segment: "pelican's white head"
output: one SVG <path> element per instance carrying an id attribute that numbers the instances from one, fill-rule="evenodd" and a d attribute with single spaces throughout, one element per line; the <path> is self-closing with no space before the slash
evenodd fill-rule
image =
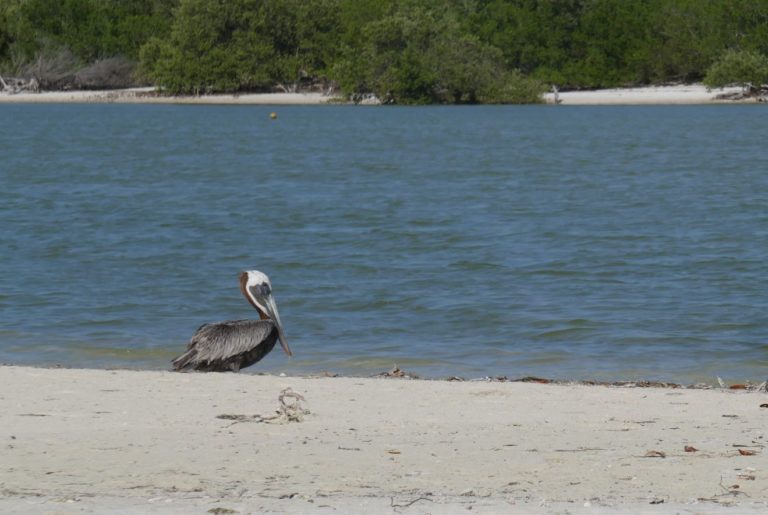
<path id="1" fill-rule="evenodd" d="M 272 320 L 278 331 L 278 338 L 281 345 L 285 352 L 290 356 L 292 355 L 285 336 L 282 325 L 276 305 L 272 295 L 272 290 L 271 283 L 267 275 L 262 272 L 255 270 L 248 270 L 240 273 L 239 279 L 241 291 L 248 301 L 259 313 L 261 319 L 267 319 Z"/>

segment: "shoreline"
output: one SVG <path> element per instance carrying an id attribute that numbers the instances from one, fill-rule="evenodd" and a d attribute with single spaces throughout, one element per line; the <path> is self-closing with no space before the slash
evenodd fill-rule
<path id="1" fill-rule="evenodd" d="M 735 100 L 717 98 L 722 95 L 728 95 L 741 92 L 743 88 L 739 87 L 729 87 L 711 90 L 700 84 L 664 86 L 650 86 L 631 88 L 616 88 L 595 90 L 557 92 L 558 105 L 696 105 L 719 104 L 748 104 L 759 103 L 755 98 Z M 549 92 L 544 95 L 545 103 L 550 104 L 555 104 L 555 93 Z"/>
<path id="2" fill-rule="evenodd" d="M 574 379 L 526 375 L 517 377 L 500 374 L 472 377 L 451 374 L 434 376 L 417 373 L 410 370 L 404 370 L 395 364 L 392 369 L 371 373 L 361 374 L 338 372 L 332 370 L 279 372 L 275 370 L 261 371 L 255 369 L 246 369 L 233 373 L 238 375 L 268 377 L 293 377 L 301 379 L 331 379 L 335 378 L 356 379 L 399 379 L 411 381 L 474 383 L 524 383 L 557 385 L 620 388 L 654 388 L 669 389 L 762 392 L 768 393 L 768 380 L 759 382 L 747 379 L 735 382 L 728 381 L 716 376 L 711 381 L 685 382 L 658 379 Z M 93 371 L 155 373 L 163 373 L 168 372 L 186 374 L 199 374 L 204 372 L 191 371 L 176 372 L 170 368 L 153 368 L 110 366 L 83 366 L 67 364 L 38 364 L 7 362 L 0 362 L 0 370 L 4 367 L 49 370 Z"/>
<path id="3" fill-rule="evenodd" d="M 630 388 L 517 382 L 408 380 L 395 378 L 303 377 L 0 366 L 0 438 L 4 444 L 0 449 L 0 511 L 14 513 L 73 511 L 127 513 L 173 513 L 217 509 L 305 513 L 494 513 L 515 511 L 521 513 L 726 513 L 761 513 L 768 509 L 768 464 L 765 458 L 768 395 L 754 392 L 676 388 Z M 291 422 L 289 417 L 272 418 L 285 387 L 303 395 L 308 412 Z"/>
<path id="4" fill-rule="evenodd" d="M 319 105 L 337 104 L 348 105 L 353 104 L 345 98 L 318 93 L 277 93 L 225 94 L 190 96 L 162 96 L 155 93 L 155 87 L 115 90 L 52 91 L 35 93 L 0 93 L 0 104 L 91 104 L 108 103 L 131 104 L 182 104 L 205 105 Z M 700 84 L 678 86 L 653 86 L 634 88 L 619 88 L 585 91 L 566 91 L 557 93 L 558 105 L 698 105 L 721 104 L 754 104 L 759 102 L 755 99 L 728 100 L 717 97 L 740 92 L 742 88 L 733 87 L 711 90 Z M 543 95 L 543 103 L 555 104 L 555 94 L 550 92 Z M 359 105 L 377 104 L 374 100 L 369 99 Z"/>
<path id="5" fill-rule="evenodd" d="M 176 104 L 209 105 L 321 105 L 347 102 L 338 97 L 326 95 L 319 93 L 263 93 L 241 94 L 226 94 L 190 96 L 163 96 L 155 93 L 155 87 L 112 90 L 49 91 L 33 93 L 0 94 L 0 104 L 94 104 L 107 103 L 130 104 Z"/>

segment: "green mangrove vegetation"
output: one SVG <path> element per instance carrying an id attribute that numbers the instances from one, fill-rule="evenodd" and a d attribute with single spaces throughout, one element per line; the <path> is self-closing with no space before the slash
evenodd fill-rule
<path id="1" fill-rule="evenodd" d="M 541 92 L 555 85 L 561 89 L 607 87 L 703 81 L 712 88 L 734 83 L 757 86 L 768 81 L 768 0 L 203 0 L 1 0 L 0 5 L 0 76 L 34 77 L 41 86 L 49 89 L 118 87 L 153 84 L 170 93 L 201 93 L 321 89 L 333 88 L 353 98 L 371 95 L 393 103 L 512 103 L 536 101 Z"/>

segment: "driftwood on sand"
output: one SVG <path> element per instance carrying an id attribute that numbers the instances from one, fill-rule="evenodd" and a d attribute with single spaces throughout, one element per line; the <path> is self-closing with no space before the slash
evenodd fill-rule
<path id="1" fill-rule="evenodd" d="M 754 99 L 758 102 L 768 102 L 768 84 L 764 84 L 758 87 L 748 83 L 739 91 L 735 91 L 721 94 L 716 97 L 717 100 L 726 100 L 741 101 Z"/>
<path id="2" fill-rule="evenodd" d="M 0 92 L 11 94 L 26 92 L 39 92 L 39 81 L 34 77 L 30 78 L 12 77 L 4 78 L 0 75 Z"/>

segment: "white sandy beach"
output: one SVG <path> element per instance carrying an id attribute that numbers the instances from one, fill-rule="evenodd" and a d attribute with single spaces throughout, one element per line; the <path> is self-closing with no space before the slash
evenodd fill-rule
<path id="1" fill-rule="evenodd" d="M 51 369 L 0 366 L 0 513 L 261 513 L 765 513 L 768 509 L 768 461 L 765 453 L 768 395 L 757 392 L 515 383 L 426 381 L 374 378 L 312 378 L 225 374 Z M 271 415 L 278 406 L 278 394 L 287 386 L 304 395 L 309 413 L 299 422 L 243 420 L 242 416 Z"/>
<path id="2" fill-rule="evenodd" d="M 154 94 L 154 87 L 119 90 L 95 91 L 54 91 L 34 93 L 0 94 L 0 104 L 5 103 L 131 103 L 154 104 L 215 104 L 270 105 L 311 105 L 324 104 L 338 101 L 337 97 L 325 95 L 321 93 L 270 93 L 233 95 L 229 94 L 189 96 L 163 96 Z"/>
<path id="3" fill-rule="evenodd" d="M 734 103 L 734 100 L 723 100 L 716 98 L 720 95 L 740 92 L 742 88 L 738 87 L 731 87 L 709 90 L 705 86 L 698 84 L 691 85 L 661 86 L 650 87 L 606 89 L 587 91 L 571 91 L 559 92 L 557 96 L 559 105 L 651 105 L 700 104 L 723 103 Z M 555 93 L 546 93 L 545 98 L 546 103 L 553 104 L 555 100 Z M 739 101 L 740 102 L 755 102 L 755 100 Z"/>
<path id="4" fill-rule="evenodd" d="M 155 95 L 152 87 L 109 91 L 64 91 L 8 94 L 0 92 L 0 103 L 143 103 L 166 104 L 231 104 L 254 105 L 314 105 L 332 103 L 348 103 L 344 99 L 336 96 L 319 93 L 273 93 L 230 95 L 172 96 Z M 558 93 L 558 100 L 560 105 L 654 105 L 734 103 L 754 103 L 754 99 L 738 101 L 717 99 L 718 95 L 738 92 L 742 88 L 734 87 L 713 90 L 709 90 L 703 85 L 689 85 L 608 89 L 589 91 L 570 91 Z M 548 93 L 543 96 L 546 103 L 554 104 L 554 93 Z M 376 103 L 369 100 L 365 103 Z"/>

